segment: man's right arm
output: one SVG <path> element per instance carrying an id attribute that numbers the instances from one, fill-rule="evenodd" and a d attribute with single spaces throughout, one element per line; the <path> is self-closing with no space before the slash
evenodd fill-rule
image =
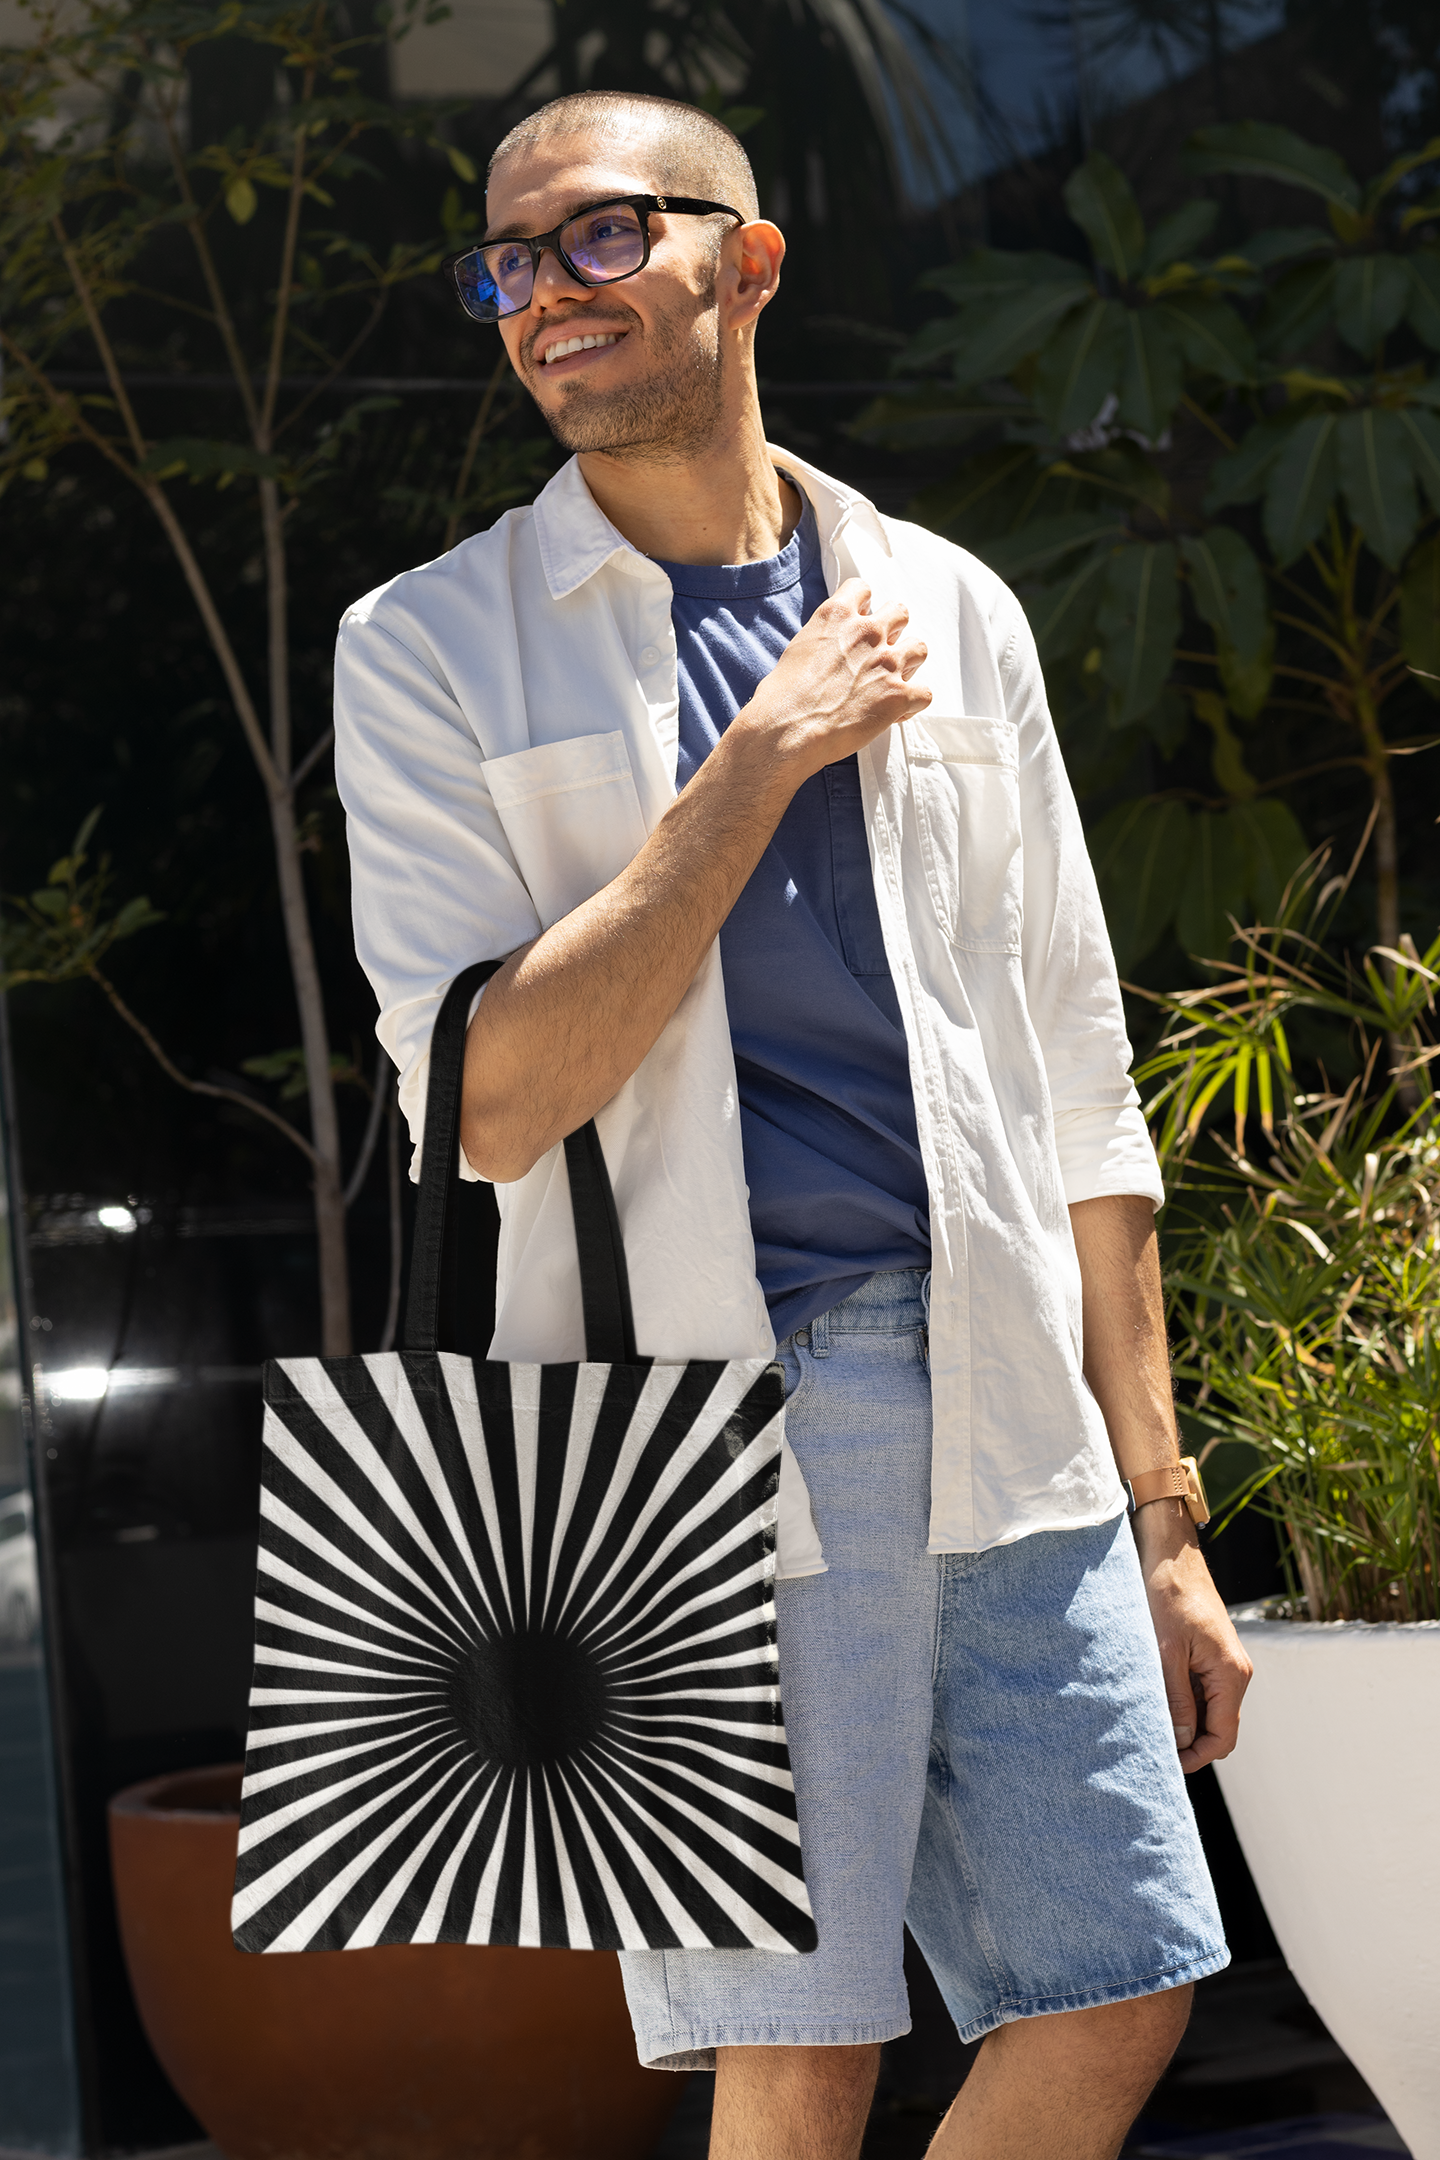
<path id="1" fill-rule="evenodd" d="M 516 1180 L 613 1097 L 637 1069 L 670 1020 L 802 781 L 928 706 L 931 692 L 910 680 L 926 658 L 924 645 L 907 635 L 908 611 L 898 606 L 870 615 L 866 587 L 851 579 L 817 610 L 621 875 L 510 958 L 488 984 L 468 1033 L 460 1140 L 471 1166 L 497 1183 Z"/>

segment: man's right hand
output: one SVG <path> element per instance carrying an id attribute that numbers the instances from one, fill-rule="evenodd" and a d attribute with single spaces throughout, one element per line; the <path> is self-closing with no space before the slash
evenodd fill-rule
<path id="1" fill-rule="evenodd" d="M 900 604 L 869 612 L 870 588 L 852 578 L 819 607 L 621 875 L 510 958 L 490 982 L 469 1028 L 460 1139 L 472 1167 L 499 1183 L 513 1181 L 603 1106 L 636 1071 L 676 1009 L 801 783 L 825 766 L 843 759 L 930 704 L 931 692 L 912 680 L 927 655 L 921 640 L 907 636 L 908 610 Z"/>
<path id="2" fill-rule="evenodd" d="M 928 655 L 921 639 L 907 635 L 910 611 L 899 602 L 871 613 L 871 588 L 854 578 L 845 581 L 813 614 L 727 732 L 761 739 L 795 786 L 825 766 L 850 756 L 889 727 L 920 713 L 931 703 L 932 691 L 912 680 Z"/>

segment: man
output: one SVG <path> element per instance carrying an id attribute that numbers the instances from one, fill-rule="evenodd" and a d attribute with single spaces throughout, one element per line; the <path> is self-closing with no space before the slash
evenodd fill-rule
<path id="1" fill-rule="evenodd" d="M 582 1355 L 577 1271 L 559 1141 L 596 1114 L 628 1245 L 639 1350 L 662 1358 L 761 1356 L 777 1337 L 789 1392 L 776 1573 L 781 1673 L 817 1951 L 627 1952 L 622 1961 L 642 2061 L 717 2069 L 712 2160 L 850 2160 L 859 2152 L 882 2042 L 909 2028 L 900 1957 L 907 1916 L 965 2038 L 989 2037 L 932 2150 L 944 2160 L 1097 2160 L 1113 2155 L 1184 2028 L 1191 1983 L 1227 1960 L 1181 1777 L 1232 1748 L 1248 1669 L 1176 1498 L 1126 1508 L 1124 1487 L 1180 1489 L 1152 1215 L 1162 1188 L 1131 1082 L 1114 966 L 1023 612 L 984 566 L 764 444 L 752 347 L 785 253 L 733 135 L 701 113 L 657 99 L 591 94 L 555 102 L 507 136 L 490 168 L 486 241 L 455 268 L 465 305 L 497 323 L 513 366 L 572 458 L 532 506 L 359 603 L 343 624 L 337 665 L 338 767 L 354 858 L 357 937 L 418 1138 L 429 1032 L 445 984 L 471 959 L 510 955 L 479 1001 L 467 1040 L 462 1173 L 495 1180 L 503 1219 L 494 1357 L 541 1360 Z"/>

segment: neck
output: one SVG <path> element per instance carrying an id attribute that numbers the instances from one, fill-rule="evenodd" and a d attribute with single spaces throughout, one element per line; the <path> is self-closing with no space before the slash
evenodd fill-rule
<path id="1" fill-rule="evenodd" d="M 753 375 L 748 369 L 736 396 L 726 399 L 724 419 L 714 438 L 700 450 L 682 455 L 588 452 L 579 454 L 580 470 L 597 504 L 621 534 L 642 553 L 662 560 L 699 565 L 733 564 L 767 559 L 788 543 L 804 509 L 797 491 L 778 476 L 767 450 Z"/>

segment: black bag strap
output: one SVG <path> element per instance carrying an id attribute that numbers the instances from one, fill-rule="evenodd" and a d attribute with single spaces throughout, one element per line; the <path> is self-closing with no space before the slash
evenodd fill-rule
<path id="1" fill-rule="evenodd" d="M 504 963 L 497 960 L 473 964 L 455 978 L 444 997 L 432 1035 L 421 1175 L 412 1246 L 410 1281 L 404 1328 L 404 1347 L 408 1352 L 433 1353 L 438 1349 L 443 1284 L 447 1262 L 447 1216 L 453 1215 L 453 1196 L 458 1180 L 459 1119 L 465 1048 L 471 999 Z M 612 1189 L 594 1120 L 565 1139 L 565 1153 L 579 1258 L 587 1362 L 637 1363 L 627 1264 Z"/>

